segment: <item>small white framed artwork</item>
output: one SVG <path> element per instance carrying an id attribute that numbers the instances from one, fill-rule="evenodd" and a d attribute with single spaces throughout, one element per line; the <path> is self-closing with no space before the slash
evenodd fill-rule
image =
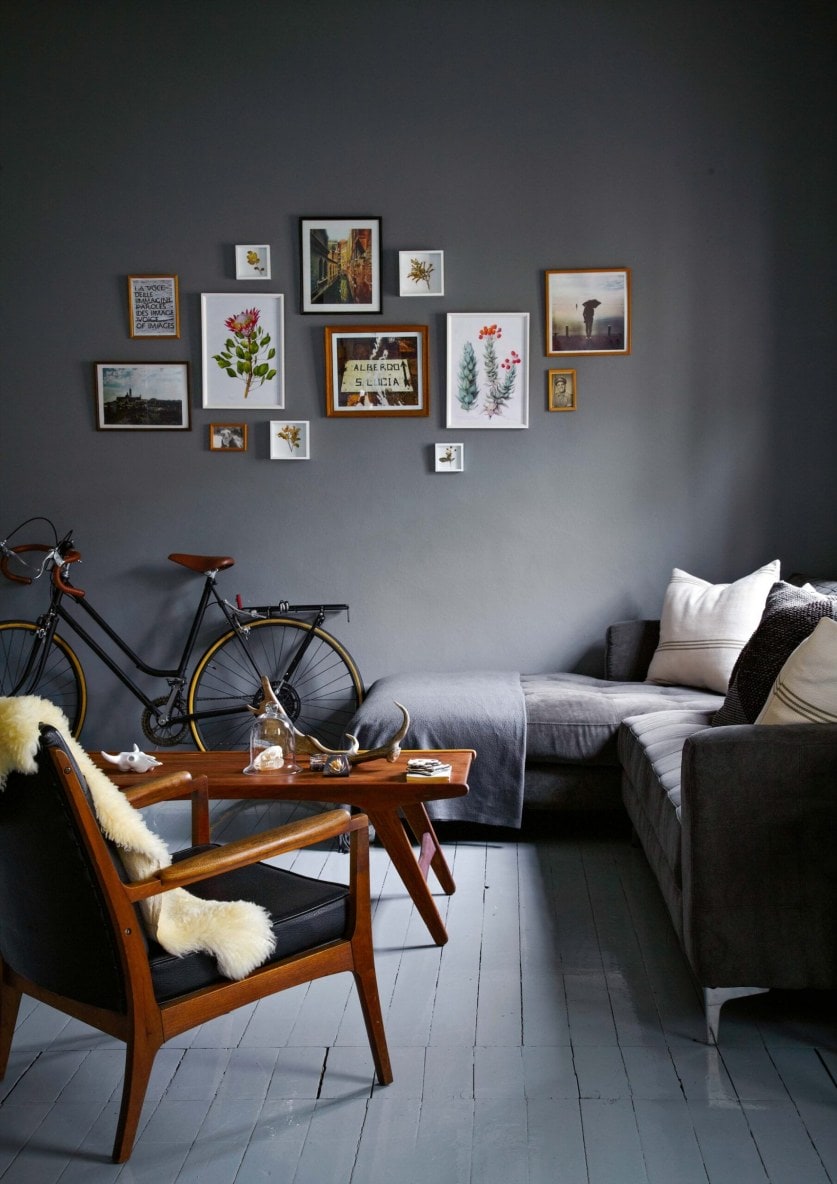
<path id="1" fill-rule="evenodd" d="M 294 421 L 276 420 L 270 422 L 270 460 L 310 460 L 310 440 L 309 421 Z"/>
<path id="2" fill-rule="evenodd" d="M 236 280 L 271 280 L 270 247 L 266 245 L 235 245 Z"/>
<path id="3" fill-rule="evenodd" d="M 434 444 L 435 458 L 435 471 L 458 473 L 464 471 L 464 443 L 457 442 L 448 444 L 438 443 Z"/>
<path id="4" fill-rule="evenodd" d="M 399 251 L 399 296 L 444 296 L 444 252 L 435 251 Z"/>

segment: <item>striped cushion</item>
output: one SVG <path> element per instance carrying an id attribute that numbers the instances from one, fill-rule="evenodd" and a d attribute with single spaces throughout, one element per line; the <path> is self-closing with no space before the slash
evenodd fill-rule
<path id="1" fill-rule="evenodd" d="M 759 624 L 768 593 L 781 572 L 778 559 L 734 583 L 713 585 L 679 569 L 674 569 L 665 595 L 660 624 L 660 641 L 650 665 L 647 678 L 648 682 L 699 687 L 721 693 L 726 692 L 733 667 L 740 652 Z"/>
<path id="2" fill-rule="evenodd" d="M 780 671 L 765 705 L 756 720 L 756 724 L 785 724 L 798 722 L 837 723 L 837 622 L 829 617 L 823 617 L 809 636 L 793 652 Z"/>

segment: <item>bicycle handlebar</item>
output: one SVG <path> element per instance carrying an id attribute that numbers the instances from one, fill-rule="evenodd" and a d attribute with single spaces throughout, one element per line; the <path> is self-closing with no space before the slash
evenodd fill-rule
<path id="1" fill-rule="evenodd" d="M 76 588 L 64 580 L 63 571 L 68 564 L 81 561 L 81 554 L 73 548 L 69 536 L 54 547 L 44 544 L 23 544 L 10 548 L 3 545 L 0 561 L 0 570 L 5 577 L 11 581 L 29 585 L 42 574 L 51 558 L 53 564 L 50 576 L 53 584 L 64 593 L 80 599 L 85 595 L 84 590 Z M 11 557 L 34 551 L 44 553 L 48 556 L 42 564 L 37 576 L 26 576 L 8 570 Z"/>

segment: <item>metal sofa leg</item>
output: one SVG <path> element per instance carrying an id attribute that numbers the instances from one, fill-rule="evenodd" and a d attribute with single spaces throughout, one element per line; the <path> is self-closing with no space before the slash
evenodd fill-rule
<path id="1" fill-rule="evenodd" d="M 750 987 L 733 987 L 729 988 L 703 988 L 706 1023 L 706 1042 L 710 1044 L 717 1044 L 720 1019 L 720 1012 L 723 1004 L 733 999 L 766 992 L 770 988 Z"/>

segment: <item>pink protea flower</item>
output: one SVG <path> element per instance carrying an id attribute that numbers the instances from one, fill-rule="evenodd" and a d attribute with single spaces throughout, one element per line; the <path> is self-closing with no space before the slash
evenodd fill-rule
<path id="1" fill-rule="evenodd" d="M 252 335 L 258 323 L 260 315 L 260 310 L 256 308 L 242 310 L 239 314 L 229 317 L 225 322 L 226 327 L 231 331 L 236 334 L 243 337 L 248 338 Z"/>

